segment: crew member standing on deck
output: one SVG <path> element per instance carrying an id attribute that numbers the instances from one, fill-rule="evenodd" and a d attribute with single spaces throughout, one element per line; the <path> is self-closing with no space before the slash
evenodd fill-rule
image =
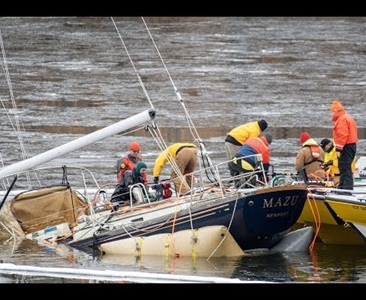
<path id="1" fill-rule="evenodd" d="M 168 147 L 156 158 L 154 167 L 153 172 L 154 179 L 154 183 L 159 183 L 159 177 L 165 164 L 169 161 L 171 162 L 172 169 L 170 177 L 175 186 L 177 193 L 183 194 L 189 190 L 192 186 L 192 173 L 195 169 L 197 164 L 198 158 L 197 154 L 198 150 L 197 146 L 191 143 L 174 143 Z M 185 180 L 181 180 L 183 174 Z"/>
<path id="2" fill-rule="evenodd" d="M 300 136 L 300 140 L 299 140 L 302 145 L 301 149 L 297 153 L 295 161 L 295 168 L 297 172 L 304 171 L 307 178 L 313 180 L 322 179 L 323 177 L 324 150 L 320 147 L 316 141 L 312 138 L 308 132 L 302 132 Z"/>
<path id="3" fill-rule="evenodd" d="M 228 161 L 234 157 L 241 147 L 249 138 L 254 137 L 258 137 L 268 126 L 267 122 L 263 119 L 259 121 L 255 121 L 243 124 L 236 127 L 231 130 L 227 135 L 225 142 L 225 147 Z"/>
<path id="4" fill-rule="evenodd" d="M 336 150 L 336 147 L 334 142 L 326 138 L 325 138 L 321 140 L 320 145 L 324 151 L 324 165 L 323 163 L 324 170 L 330 177 L 331 178 L 328 178 L 333 180 L 333 185 L 334 187 L 338 187 L 339 183 L 340 171 L 339 172 L 338 162 L 338 158 Z M 356 157 L 355 157 L 352 163 L 352 173 L 355 171 L 356 167 Z"/>
<path id="5" fill-rule="evenodd" d="M 344 189 L 353 190 L 354 184 L 353 174 L 352 169 L 352 163 L 355 158 L 357 150 L 356 144 L 358 141 L 358 133 L 357 126 L 356 122 L 352 116 L 346 112 L 342 104 L 338 100 L 334 100 L 330 108 L 331 112 L 333 113 L 332 120 L 334 122 L 333 133 L 333 139 L 336 147 L 336 151 L 338 158 L 338 164 L 340 175 L 338 189 Z"/>

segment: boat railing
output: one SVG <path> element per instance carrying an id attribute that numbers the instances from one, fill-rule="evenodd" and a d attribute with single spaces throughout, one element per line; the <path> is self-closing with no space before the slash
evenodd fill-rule
<path id="1" fill-rule="evenodd" d="M 8 183 L 10 178 L 18 175 L 18 178 L 9 194 L 9 198 L 22 192 L 46 186 L 69 185 L 75 189 L 86 199 L 89 204 L 94 201 L 94 199 L 105 186 L 101 186 L 92 171 L 84 167 L 70 165 L 68 166 L 50 166 L 38 167 L 31 170 L 20 172 L 16 174 L 12 174 L 0 179 L 1 183 L 4 188 L 0 192 L 0 196 L 6 193 L 6 192 L 9 187 Z M 114 189 L 113 184 L 110 184 L 110 188 Z M 46 180 L 46 185 L 41 181 Z"/>
<path id="2" fill-rule="evenodd" d="M 262 154 L 254 154 L 242 157 L 236 159 L 254 159 L 255 163 L 255 166 L 253 170 L 245 173 L 244 172 L 236 174 L 230 174 L 229 162 L 233 162 L 233 160 L 229 160 L 215 164 L 215 165 L 202 168 L 191 173 L 192 181 L 190 185 L 192 187 L 190 191 L 185 194 L 188 195 L 194 196 L 199 192 L 215 189 L 215 192 L 220 192 L 222 197 L 225 197 L 229 190 L 232 192 L 236 192 L 239 190 L 256 188 L 268 186 L 267 175 L 263 166 Z"/>
<path id="3" fill-rule="evenodd" d="M 48 186 L 51 182 L 55 185 L 59 184 L 61 178 L 63 183 L 68 183 L 82 195 L 88 204 L 99 203 L 101 208 L 110 198 L 117 184 L 113 181 L 102 185 L 99 184 L 92 171 L 87 168 L 73 165 L 66 166 L 49 166 L 39 167 L 20 174 L 13 174 L 18 175 L 21 180 L 17 180 L 16 185 L 9 194 L 9 198 L 21 192 L 42 186 L 41 180 L 46 178 Z M 244 192 L 268 186 L 268 178 L 264 170 L 262 157 L 259 153 L 239 158 L 239 159 L 246 158 L 244 159 L 254 158 L 256 165 L 253 171 L 231 175 L 228 163 L 234 160 L 228 160 L 203 168 L 202 167 L 190 174 L 192 179 L 190 191 L 184 194 L 184 196 L 190 196 L 195 199 L 202 197 L 205 191 L 214 191 L 217 196 L 224 198 L 229 193 Z M 151 185 L 148 187 L 143 186 L 145 196 L 144 203 L 149 204 L 158 200 L 165 200 L 150 197 L 150 191 Z M 36 178 L 39 179 L 34 182 L 29 182 L 29 173 L 34 173 Z M 178 190 L 170 180 L 173 192 L 172 196 L 178 196 Z M 5 178 L 1 178 L 4 185 L 9 179 L 10 175 Z M 134 203 L 130 203 L 132 208 Z M 94 205 L 90 205 L 91 210 Z M 5 194 L 6 190 L 2 192 Z"/>
<path id="4" fill-rule="evenodd" d="M 129 190 L 130 195 L 129 200 L 130 198 L 130 206 L 131 208 L 137 205 L 144 203 L 151 203 L 150 197 L 145 185 L 141 183 L 132 184 Z"/>

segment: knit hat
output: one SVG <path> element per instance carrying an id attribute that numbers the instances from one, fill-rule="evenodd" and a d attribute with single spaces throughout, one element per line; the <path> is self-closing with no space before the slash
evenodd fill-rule
<path id="1" fill-rule="evenodd" d="M 140 147 L 139 143 L 135 142 L 132 142 L 130 145 L 130 150 L 140 151 L 141 150 Z"/>
<path id="2" fill-rule="evenodd" d="M 272 143 L 272 135 L 268 133 L 267 132 L 264 136 L 266 139 L 269 145 L 270 144 Z"/>
<path id="3" fill-rule="evenodd" d="M 143 162 L 139 162 L 136 164 L 135 171 L 136 175 L 140 175 L 140 171 L 142 168 L 146 168 L 147 170 L 147 165 Z"/>
<path id="4" fill-rule="evenodd" d="M 300 136 L 300 143 L 302 144 L 304 143 L 311 138 L 310 134 L 307 132 L 302 132 Z"/>
<path id="5" fill-rule="evenodd" d="M 325 138 L 321 140 L 320 145 L 323 150 L 324 150 L 325 146 L 329 144 L 329 143 L 332 141 L 326 138 Z"/>
<path id="6" fill-rule="evenodd" d="M 343 105 L 339 102 L 340 101 L 334 100 L 330 108 L 331 113 L 332 112 L 335 112 L 344 110 L 344 109 Z"/>
<path id="7" fill-rule="evenodd" d="M 268 127 L 268 125 L 266 121 L 262 119 L 263 120 L 258 121 L 258 124 L 262 132 Z"/>

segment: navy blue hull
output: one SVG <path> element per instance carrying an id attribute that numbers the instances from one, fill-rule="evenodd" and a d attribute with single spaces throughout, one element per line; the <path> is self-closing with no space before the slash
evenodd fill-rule
<path id="1" fill-rule="evenodd" d="M 99 245 L 105 243 L 133 237 L 149 236 L 157 234 L 177 232 L 183 230 L 192 229 L 197 229 L 202 227 L 222 225 L 228 228 L 231 234 L 243 251 L 248 250 L 262 248 L 271 248 L 280 242 L 283 237 L 296 222 L 300 215 L 304 206 L 307 196 L 307 189 L 290 189 L 288 190 L 274 187 L 266 192 L 260 191 L 255 194 L 249 195 L 239 199 L 207 201 L 199 205 L 195 205 L 187 209 L 181 210 L 172 218 L 168 220 L 166 216 L 131 225 L 125 225 L 120 229 L 100 231 L 94 237 L 80 241 L 68 243 L 72 246 L 81 250 L 94 249 Z"/>

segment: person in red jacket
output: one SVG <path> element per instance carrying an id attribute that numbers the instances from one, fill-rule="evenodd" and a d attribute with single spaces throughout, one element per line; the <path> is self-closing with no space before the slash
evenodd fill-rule
<path id="1" fill-rule="evenodd" d="M 354 184 L 353 180 L 352 163 L 356 155 L 357 149 L 356 144 L 358 141 L 358 133 L 356 121 L 354 119 L 351 115 L 347 113 L 343 106 L 338 100 L 334 100 L 329 110 L 333 113 L 332 121 L 334 122 L 333 131 L 333 138 L 335 145 L 338 158 L 338 164 L 340 175 L 338 189 L 344 189 L 353 190 Z"/>
<path id="2" fill-rule="evenodd" d="M 238 126 L 232 129 L 227 135 L 225 139 L 225 148 L 228 161 L 229 160 L 233 159 L 241 147 L 248 139 L 253 137 L 257 137 L 265 131 L 268 126 L 267 122 L 263 118 L 262 120 L 249 122 Z M 230 175 L 233 176 L 232 170 L 229 166 L 230 171 Z"/>
<path id="3" fill-rule="evenodd" d="M 240 148 L 233 159 L 233 160 L 228 163 L 229 169 L 232 176 L 238 175 L 242 173 L 248 173 L 252 172 L 256 169 L 258 160 L 257 162 L 256 154 L 261 154 L 262 158 L 263 170 L 265 174 L 267 181 L 268 179 L 268 173 L 270 165 L 270 151 L 269 146 L 272 142 L 272 134 L 267 133 L 258 137 L 252 137 L 247 140 Z M 255 185 L 255 182 L 250 182 L 249 186 L 245 184 L 244 187 L 249 187 L 251 185 Z M 241 181 L 235 183 L 236 186 L 241 185 Z M 264 178 L 260 178 L 260 180 L 264 181 Z"/>
<path id="4" fill-rule="evenodd" d="M 130 145 L 129 149 L 130 151 L 128 155 L 124 157 L 117 160 L 117 182 L 119 183 L 121 180 L 126 170 L 131 170 L 135 167 L 138 162 L 142 162 L 142 158 L 139 154 L 141 150 L 140 144 L 137 142 L 132 142 Z M 145 182 L 147 185 L 147 176 L 145 176 Z"/>

